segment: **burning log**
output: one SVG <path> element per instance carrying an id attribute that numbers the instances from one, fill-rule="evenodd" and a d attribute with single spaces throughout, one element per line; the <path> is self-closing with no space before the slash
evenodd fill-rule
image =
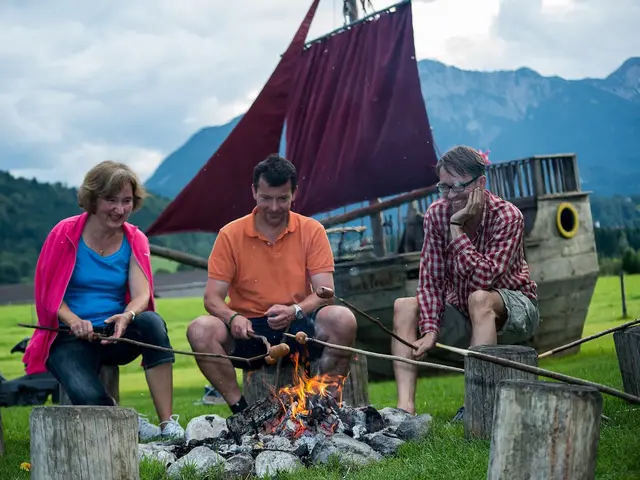
<path id="1" fill-rule="evenodd" d="M 240 444 L 243 436 L 257 434 L 264 430 L 263 426 L 274 420 L 282 415 L 282 407 L 273 396 L 267 396 L 256 402 L 244 411 L 228 417 L 226 421 L 227 427 L 237 443 Z"/>

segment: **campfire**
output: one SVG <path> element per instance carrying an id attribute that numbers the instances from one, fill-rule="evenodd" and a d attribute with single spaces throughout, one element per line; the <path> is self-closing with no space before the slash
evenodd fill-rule
<path id="1" fill-rule="evenodd" d="M 294 355 L 294 372 L 291 384 L 276 390 L 272 385 L 269 394 L 242 412 L 224 419 L 216 415 L 206 415 L 192 419 L 186 427 L 186 442 L 158 442 L 140 446 L 140 455 L 160 460 L 167 466 L 170 477 L 176 475 L 186 463 L 194 463 L 204 470 L 215 465 L 223 466 L 226 473 L 241 476 L 254 473 L 258 476 L 296 469 L 308 465 L 326 463 L 335 455 L 341 463 L 366 464 L 394 454 L 405 441 L 425 437 L 428 432 L 431 419 L 429 415 L 412 416 L 400 410 L 388 407 L 379 411 L 373 406 L 354 407 L 343 403 L 342 394 L 346 377 L 326 375 L 310 376 Z"/>

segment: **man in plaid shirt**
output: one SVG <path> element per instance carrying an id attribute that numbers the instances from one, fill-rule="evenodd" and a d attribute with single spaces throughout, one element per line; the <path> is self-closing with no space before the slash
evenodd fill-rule
<path id="1" fill-rule="evenodd" d="M 415 297 L 397 299 L 394 305 L 394 331 L 401 337 L 416 345 L 415 351 L 393 339 L 392 354 L 407 358 L 422 359 L 428 350 L 430 355 L 447 356 L 442 350 L 434 347 L 436 342 L 462 348 L 487 344 L 514 344 L 524 342 L 533 336 L 540 322 L 535 283 L 531 280 L 529 269 L 524 257 L 524 221 L 522 213 L 517 207 L 486 190 L 486 160 L 474 149 L 460 145 L 447 152 L 437 163 L 436 172 L 439 178 L 438 188 L 443 196 L 429 206 L 424 219 L 425 238 L 421 256 L 419 283 Z M 399 362 L 393 362 L 398 392 L 398 407 L 413 414 L 417 371 L 415 366 Z"/>

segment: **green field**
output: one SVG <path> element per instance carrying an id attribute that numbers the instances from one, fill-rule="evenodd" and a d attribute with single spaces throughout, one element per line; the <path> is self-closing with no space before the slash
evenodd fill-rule
<path id="1" fill-rule="evenodd" d="M 464 381 L 462 375 L 419 380 L 417 413 L 428 413 L 435 417 L 430 437 L 423 442 L 404 445 L 398 456 L 361 470 L 342 465 L 310 469 L 305 475 L 306 479 L 374 478 L 397 479 L 437 478 L 450 479 L 471 479 L 486 478 L 489 450 L 489 441 L 465 441 L 461 423 L 450 424 L 449 420 L 463 403 Z M 604 413 L 609 419 L 602 422 L 596 478 L 611 479 L 639 479 L 640 474 L 640 407 L 604 394 Z M 540 363 L 541 367 L 623 389 L 611 334 L 584 345 L 578 355 L 564 358 L 543 359 Z M 184 427 L 195 416 L 210 413 L 226 416 L 230 413 L 226 407 L 194 405 L 202 396 L 206 381 L 199 372 L 192 357 L 178 355 L 175 367 L 175 411 Z M 0 479 L 28 478 L 29 474 L 20 470 L 20 463 L 29 461 L 29 407 L 2 409 L 8 453 L 0 461 Z M 0 339 L 0 372 L 9 379 L 24 375 L 20 355 L 8 351 L 31 331 L 16 326 L 17 322 L 31 323 L 33 316 L 33 306 L 0 307 L 0 324 L 3 333 Z M 599 279 L 585 328 L 585 336 L 621 323 L 620 287 L 618 277 L 604 277 Z M 202 312 L 202 299 L 158 300 L 159 312 L 166 318 L 174 349 L 188 349 L 185 333 L 188 322 Z M 138 361 L 121 368 L 121 403 L 155 419 L 155 414 Z M 396 392 L 394 382 L 370 384 L 370 399 L 375 407 L 395 406 Z M 640 275 L 626 278 L 628 314 L 633 318 L 640 317 Z M 142 465 L 142 479 L 159 478 L 151 466 Z M 279 478 L 300 478 L 298 474 Z"/>

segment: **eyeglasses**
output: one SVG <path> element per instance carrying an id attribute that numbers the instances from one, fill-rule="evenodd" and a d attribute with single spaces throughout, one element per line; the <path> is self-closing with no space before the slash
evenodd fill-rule
<path id="1" fill-rule="evenodd" d="M 460 193 L 464 191 L 469 185 L 475 181 L 478 177 L 476 176 L 467 182 L 461 183 L 457 183 L 452 186 L 445 184 L 439 182 L 436 186 L 440 193 L 448 193 L 450 190 L 456 193 Z"/>

